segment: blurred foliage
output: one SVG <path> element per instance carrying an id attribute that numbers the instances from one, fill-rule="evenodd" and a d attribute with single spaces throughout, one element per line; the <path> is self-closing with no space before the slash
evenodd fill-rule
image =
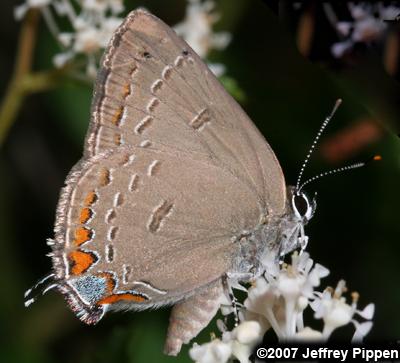
<path id="1" fill-rule="evenodd" d="M 338 133 L 356 121 L 365 118 L 374 119 L 383 130 L 380 138 L 357 152 L 348 162 L 364 159 L 375 154 L 382 154 L 383 160 L 360 170 L 320 181 L 307 188 L 311 193 L 318 191 L 318 210 L 307 229 L 310 239 L 309 250 L 313 259 L 332 270 L 327 280 L 333 286 L 339 278 L 345 278 L 350 289 L 360 291 L 362 307 L 371 301 L 376 304 L 375 325 L 368 339 L 398 338 L 400 334 L 400 321 L 398 314 L 400 291 L 397 287 L 400 225 L 399 220 L 400 143 L 397 135 L 400 116 L 398 80 L 384 72 L 381 60 L 372 49 L 365 52 L 354 65 L 340 66 L 327 56 L 326 47 L 334 41 L 334 36 L 316 10 L 313 36 L 309 37 L 309 57 L 302 56 L 295 44 L 301 12 L 292 10 L 290 2 L 263 2 L 259 0 L 216 0 L 221 17 L 220 28 L 232 32 L 234 39 L 226 51 L 212 55 L 212 60 L 226 64 L 228 78 L 244 93 L 237 95 L 246 111 L 266 137 L 279 159 L 289 184 L 294 183 L 302 161 L 319 126 L 337 98 L 343 98 L 343 103 L 322 141 Z M 27 310 L 23 306 L 23 292 L 50 269 L 50 260 L 44 255 L 49 251 L 44 239 L 51 237 L 58 194 L 67 173 L 82 153 L 82 143 L 88 124 L 92 88 L 84 83 L 70 80 L 47 92 L 34 94 L 26 99 L 0 153 L 0 214 L 0 281 L 3 292 L 0 304 L 1 359 L 6 362 L 69 362 L 80 363 L 103 362 L 188 362 L 187 347 L 177 359 L 164 356 L 162 350 L 168 319 L 168 309 L 140 313 L 112 314 L 95 327 L 84 326 L 69 310 L 60 295 L 51 292 Z M 3 16 L 1 21 L 0 88 L 3 97 L 14 64 L 19 24 L 12 20 L 13 0 L 3 0 L 0 5 Z M 184 14 L 185 0 L 125 1 L 127 10 L 143 5 L 171 25 L 177 23 Z M 48 68 L 56 45 L 41 22 L 34 68 L 39 70 Z M 332 165 L 317 151 L 305 173 L 307 178 L 337 165 Z M 206 341 L 215 324 L 203 331 L 197 341 Z"/>

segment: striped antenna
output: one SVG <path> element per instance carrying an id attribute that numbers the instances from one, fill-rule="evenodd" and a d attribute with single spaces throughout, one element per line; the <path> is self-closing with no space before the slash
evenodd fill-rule
<path id="1" fill-rule="evenodd" d="M 379 161 L 382 159 L 380 155 L 375 155 L 375 156 L 364 162 L 360 162 L 345 166 L 327 171 L 319 174 L 307 180 L 302 184 L 300 186 L 297 190 L 297 192 L 300 192 L 304 186 L 316 180 L 326 176 L 335 174 L 341 172 L 358 168 L 365 166 L 367 164 L 372 161 Z"/>
<path id="2" fill-rule="evenodd" d="M 296 186 L 296 191 L 299 192 L 301 188 L 300 185 L 301 179 L 304 171 L 313 152 L 322 134 L 342 102 L 342 99 L 338 99 L 335 103 L 335 104 L 330 114 L 326 117 L 319 130 L 314 140 L 304 161 L 301 168 L 297 179 Z"/>

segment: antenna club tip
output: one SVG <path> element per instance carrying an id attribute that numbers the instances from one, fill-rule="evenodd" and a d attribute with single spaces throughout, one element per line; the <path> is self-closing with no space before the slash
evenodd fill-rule
<path id="1" fill-rule="evenodd" d="M 331 113 L 329 117 L 333 117 L 334 113 L 335 113 L 341 104 L 342 103 L 342 99 L 338 98 L 340 99 L 337 99 Z"/>
<path id="2" fill-rule="evenodd" d="M 374 161 L 380 161 L 382 160 L 382 156 L 380 155 L 375 155 L 371 157 L 365 162 L 363 163 L 366 164 L 370 163 Z"/>

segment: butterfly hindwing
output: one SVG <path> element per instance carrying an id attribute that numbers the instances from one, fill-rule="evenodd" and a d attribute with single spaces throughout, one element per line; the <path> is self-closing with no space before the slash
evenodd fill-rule
<path id="1" fill-rule="evenodd" d="M 60 209 L 58 220 L 55 251 L 59 277 L 65 279 L 67 283 L 88 275 L 98 276 L 107 271 L 114 271 L 114 286 L 107 296 L 133 290 L 148 297 L 147 301 L 141 301 L 138 305 L 156 306 L 174 302 L 217 279 L 232 268 L 232 260 L 239 252 L 239 246 L 234 237 L 239 235 L 241 231 L 253 229 L 257 225 L 260 212 L 256 196 L 250 188 L 237 177 L 222 168 L 216 166 L 207 158 L 202 159 L 180 154 L 173 150 L 168 152 L 136 147 L 121 147 L 107 154 L 93 158 L 82 166 L 80 172 L 72 175 L 63 194 L 64 209 Z"/>

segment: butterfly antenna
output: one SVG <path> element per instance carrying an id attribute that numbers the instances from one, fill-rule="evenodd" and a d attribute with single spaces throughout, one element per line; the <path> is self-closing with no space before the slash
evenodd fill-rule
<path id="1" fill-rule="evenodd" d="M 350 170 L 362 167 L 369 163 L 373 161 L 378 161 L 382 159 L 380 155 L 375 155 L 375 156 L 364 162 L 360 162 L 334 169 L 323 172 L 307 180 L 302 184 L 301 184 L 297 190 L 299 192 L 301 191 L 304 186 L 316 180 L 326 176 L 331 175 Z"/>
<path id="2" fill-rule="evenodd" d="M 302 188 L 299 188 L 302 176 L 305 169 L 314 150 L 322 134 L 342 102 L 342 99 L 338 99 L 335 103 L 335 104 L 330 114 L 326 117 L 313 141 L 313 142 L 305 159 L 300 170 L 297 180 L 296 185 L 296 191 L 298 191 Z"/>
<path id="3" fill-rule="evenodd" d="M 54 273 L 47 275 L 36 283 L 33 287 L 27 290 L 24 294 L 25 301 L 24 303 L 25 307 L 27 307 L 37 300 L 38 297 L 43 295 L 47 292 L 58 285 L 57 284 L 56 282 L 55 284 Z"/>

